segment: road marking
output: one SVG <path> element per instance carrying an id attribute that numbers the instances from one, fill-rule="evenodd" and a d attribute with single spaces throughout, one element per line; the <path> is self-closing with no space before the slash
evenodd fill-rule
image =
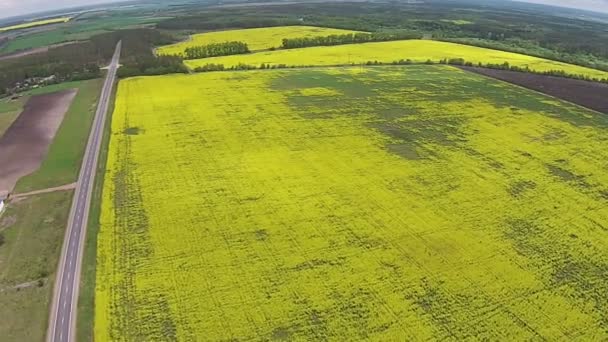
<path id="1" fill-rule="evenodd" d="M 91 190 L 98 159 L 98 155 L 101 147 L 101 136 L 106 118 L 111 91 L 116 79 L 115 75 L 120 54 L 120 43 L 119 43 L 110 64 L 109 72 L 103 86 L 88 143 L 82 165 L 87 165 L 80 173 L 75 194 L 75 199 L 72 208 L 66 239 L 69 241 L 65 252 L 62 256 L 62 274 L 58 276 L 57 288 L 54 294 L 52 313 L 47 338 L 49 342 L 57 342 L 56 337 L 57 329 L 59 329 L 59 341 L 63 341 L 63 333 L 67 335 L 65 341 L 72 341 L 71 329 L 75 322 L 75 318 L 72 318 L 72 312 L 75 308 L 75 299 L 78 295 L 78 287 L 77 280 L 79 264 L 78 259 L 74 260 L 74 251 L 80 258 L 86 230 L 87 214 L 82 212 L 89 208 L 91 197 Z M 63 311 L 56 305 L 63 299 Z M 70 310 L 66 310 L 68 298 L 70 302 Z M 61 326 L 58 326 L 58 319 L 61 315 Z M 63 326 L 67 316 L 67 325 Z M 72 264 L 76 265 L 72 269 Z M 69 261 L 67 260 L 69 252 Z M 71 283 L 67 282 L 72 279 Z"/>

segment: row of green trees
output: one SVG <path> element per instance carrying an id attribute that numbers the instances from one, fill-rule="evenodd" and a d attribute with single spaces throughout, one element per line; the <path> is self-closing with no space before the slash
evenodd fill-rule
<path id="1" fill-rule="evenodd" d="M 87 41 L 78 42 L 51 48 L 45 52 L 0 61 L 0 97 L 30 88 L 37 85 L 95 78 L 103 76 L 99 67 L 105 65 L 111 59 L 116 43 L 120 40 L 124 41 L 121 57 L 122 66 L 118 72 L 120 77 L 184 72 L 188 71 L 180 57 L 157 57 L 151 52 L 154 46 L 170 44 L 175 41 L 173 37 L 154 29 L 142 28 L 111 31 L 93 36 Z"/>
<path id="2" fill-rule="evenodd" d="M 188 71 L 187 67 L 183 64 L 183 59 L 178 56 L 164 56 L 140 55 L 131 60 L 130 62 L 123 65 L 118 69 L 117 74 L 118 78 L 123 78 L 144 75 L 159 75 L 175 73 L 187 73 Z"/>
<path id="3" fill-rule="evenodd" d="M 223 71 L 248 70 L 265 69 L 276 69 L 295 68 L 295 66 L 289 66 L 285 64 L 267 64 L 263 63 L 259 66 L 252 65 L 241 63 L 230 67 L 226 67 L 222 64 L 209 63 L 202 66 L 198 67 L 193 70 L 196 72 L 200 72 Z M 300 67 L 306 67 L 305 65 Z"/>
<path id="4" fill-rule="evenodd" d="M 400 59 L 388 63 L 375 60 L 357 64 L 353 63 L 334 66 L 341 66 L 348 65 L 352 66 L 359 65 L 373 66 L 378 65 L 404 65 L 423 64 L 428 65 L 441 64 L 492 69 L 505 70 L 552 76 L 604 83 L 608 84 L 608 79 L 603 79 L 595 78 L 584 75 L 574 74 L 568 73 L 562 70 L 538 71 L 533 70 L 526 66 L 522 67 L 511 65 L 507 62 L 502 63 L 475 63 L 467 61 L 462 58 L 454 58 L 435 61 L 429 59 L 423 62 L 417 61 L 413 61 L 410 59 Z M 302 68 L 319 67 L 314 65 L 298 65 L 276 64 L 267 64 L 263 63 L 259 65 L 238 64 L 233 66 L 227 67 L 222 64 L 215 64 L 211 63 L 195 68 L 194 72 L 229 71 L 240 70 L 271 69 Z"/>
<path id="5" fill-rule="evenodd" d="M 219 56 L 242 54 L 249 53 L 250 51 L 247 44 L 242 42 L 236 41 L 230 41 L 232 42 L 216 43 L 186 48 L 184 52 L 184 59 L 195 59 Z"/>
<path id="6" fill-rule="evenodd" d="M 406 1 L 389 1 L 385 2 L 351 2 L 301 3 L 223 8 L 211 8 L 182 17 L 175 17 L 159 22 L 158 27 L 164 29 L 203 30 L 215 30 L 225 28 L 246 28 L 291 25 L 306 25 L 374 32 L 399 31 L 411 32 L 435 39 L 463 42 L 472 45 L 492 48 L 506 51 L 519 52 L 599 69 L 608 70 L 608 47 L 605 23 L 575 16 L 565 16 L 533 8 L 522 2 L 508 7 L 483 1 L 435 1 L 419 2 L 414 6 Z M 457 24 L 456 20 L 468 20 L 469 24 Z"/>
<path id="7" fill-rule="evenodd" d="M 601 78 L 591 77 L 587 75 L 569 73 L 563 70 L 558 70 L 538 71 L 530 69 L 528 66 L 521 67 L 519 66 L 511 65 L 507 62 L 501 63 L 480 63 L 475 64 L 471 62 L 468 62 L 461 58 L 456 59 L 442 60 L 439 63 L 459 66 L 476 67 L 489 69 L 504 70 L 527 73 L 559 77 L 581 80 L 593 82 L 608 83 L 608 78 Z"/>
<path id="8" fill-rule="evenodd" d="M 338 35 L 295 38 L 286 38 L 282 40 L 281 48 L 286 49 L 299 48 L 317 46 L 326 46 L 361 43 L 411 39 L 420 39 L 421 35 L 413 33 L 391 33 L 375 32 L 373 33 L 353 33 Z"/>

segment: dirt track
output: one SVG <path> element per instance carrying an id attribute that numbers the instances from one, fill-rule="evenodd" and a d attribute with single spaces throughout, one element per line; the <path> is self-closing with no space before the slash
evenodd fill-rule
<path id="1" fill-rule="evenodd" d="M 77 91 L 72 89 L 49 94 L 35 96 L 29 99 L 23 111 L 0 139 L 0 196 L 12 191 L 17 181 L 22 177 L 31 173 L 39 168 L 47 153 L 50 145 Z"/>
<path id="2" fill-rule="evenodd" d="M 501 80 L 543 93 L 560 98 L 579 105 L 601 112 L 608 114 L 608 84 L 550 76 L 541 75 L 503 70 L 490 69 L 471 67 L 461 67 L 462 69 Z"/>

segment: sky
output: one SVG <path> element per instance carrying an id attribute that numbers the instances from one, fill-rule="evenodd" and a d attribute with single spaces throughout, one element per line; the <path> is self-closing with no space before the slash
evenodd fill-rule
<path id="1" fill-rule="evenodd" d="M 3 18 L 20 15 L 38 12 L 65 8 L 79 6 L 103 3 L 116 2 L 121 0 L 0 0 L 0 18 Z"/>
<path id="2" fill-rule="evenodd" d="M 69 7 L 102 3 L 115 2 L 120 0 L 0 0 L 0 18 L 4 18 L 19 15 L 43 11 L 59 9 Z M 608 13 L 608 0 L 517 0 L 521 1 L 562 6 L 591 10 Z"/>
<path id="3" fill-rule="evenodd" d="M 608 13 L 608 0 L 516 0 L 521 1 L 541 4 L 558 6 L 575 8 L 588 10 L 600 12 Z"/>

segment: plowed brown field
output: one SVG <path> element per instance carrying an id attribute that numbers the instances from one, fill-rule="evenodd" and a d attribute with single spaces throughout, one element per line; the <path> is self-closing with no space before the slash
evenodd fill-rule
<path id="1" fill-rule="evenodd" d="M 579 105 L 601 112 L 608 114 L 608 84 L 558 77 L 511 71 L 469 67 L 462 67 L 466 70 L 501 80 L 543 93 L 560 98 Z"/>
<path id="2" fill-rule="evenodd" d="M 50 145 L 77 91 L 74 88 L 50 94 L 41 95 L 32 97 L 27 103 L 24 110 L 0 139 L 0 196 L 11 192 L 18 180 L 22 177 L 29 174 L 39 168 L 47 153 Z"/>

